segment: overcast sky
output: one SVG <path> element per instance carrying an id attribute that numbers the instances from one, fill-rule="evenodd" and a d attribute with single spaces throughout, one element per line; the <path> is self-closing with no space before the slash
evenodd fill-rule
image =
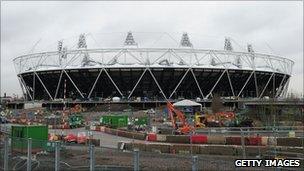
<path id="1" fill-rule="evenodd" d="M 254 2 L 250 1 L 244 2 L 149 2 L 98 2 L 94 1 L 88 2 L 83 1 L 71 2 L 67 1 L 61 2 L 15 2 L 1 1 L 1 92 L 7 92 L 10 96 L 14 93 L 21 94 L 21 89 L 18 83 L 12 60 L 19 55 L 29 53 L 36 42 L 40 40 L 40 45 L 56 44 L 56 41 L 65 38 L 77 37 L 81 33 L 103 34 L 107 39 L 100 40 L 97 35 L 95 38 L 103 46 L 103 40 L 107 40 L 111 39 L 111 35 L 123 33 L 130 31 L 142 33 L 161 33 L 166 32 L 173 35 L 173 39 L 178 35 L 180 36 L 182 32 L 188 32 L 193 44 L 205 48 L 215 48 L 208 41 L 220 39 L 223 43 L 224 37 L 229 36 L 238 43 L 233 46 L 242 46 L 246 47 L 246 43 L 253 43 L 256 52 L 270 53 L 282 56 L 295 61 L 295 65 L 293 69 L 293 75 L 289 90 L 303 95 L 303 2 Z M 218 49 L 222 48 L 224 44 L 218 44 Z"/>

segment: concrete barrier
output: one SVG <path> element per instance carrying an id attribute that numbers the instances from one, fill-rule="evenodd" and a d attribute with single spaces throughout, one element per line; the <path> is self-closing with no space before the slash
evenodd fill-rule
<path id="1" fill-rule="evenodd" d="M 98 131 L 105 132 L 105 128 L 107 127 L 101 126 L 100 125 L 100 130 Z"/>
<path id="2" fill-rule="evenodd" d="M 303 139 L 301 138 L 277 138 L 277 145 L 280 146 L 286 146 L 299 147 L 303 147 Z"/>
<path id="3" fill-rule="evenodd" d="M 156 139 L 157 137 L 157 141 L 162 142 L 166 142 L 166 135 L 158 134 L 157 135 Z"/>
<path id="4" fill-rule="evenodd" d="M 166 138 L 167 141 L 165 142 L 174 143 L 190 143 L 190 136 L 184 135 L 167 135 Z"/>
<path id="5" fill-rule="evenodd" d="M 206 144 L 207 142 L 208 137 L 205 135 L 201 135 L 197 134 L 199 135 L 191 135 L 190 138 L 191 143 L 196 144 Z"/>
<path id="6" fill-rule="evenodd" d="M 214 135 L 216 136 L 212 135 L 214 136 L 208 136 L 207 143 L 208 144 L 226 144 L 226 138 L 224 136 L 220 136 Z"/>
<path id="7" fill-rule="evenodd" d="M 277 144 L 277 139 L 274 137 L 268 137 L 268 143 L 267 144 L 271 146 L 276 146 Z"/>
<path id="8" fill-rule="evenodd" d="M 267 146 L 268 144 L 268 137 L 262 137 L 261 140 L 261 145 L 263 146 Z"/>
<path id="9" fill-rule="evenodd" d="M 166 144 L 157 143 L 155 144 L 146 144 L 146 151 L 151 152 L 166 153 L 170 153 L 170 146 L 172 145 Z"/>
<path id="10" fill-rule="evenodd" d="M 132 150 L 136 148 L 140 150 L 138 151 L 146 151 L 146 144 L 144 143 L 133 143 L 132 148 Z"/>
<path id="11" fill-rule="evenodd" d="M 144 133 L 132 133 L 132 137 L 135 139 L 141 140 L 145 140 L 146 138 L 146 134 Z"/>
<path id="12" fill-rule="evenodd" d="M 229 145 L 241 145 L 241 137 L 226 137 L 226 144 Z"/>
<path id="13" fill-rule="evenodd" d="M 170 149 L 171 153 L 176 154 L 198 154 L 200 153 L 200 149 L 198 145 L 181 144 L 172 144 L 170 147 Z"/>

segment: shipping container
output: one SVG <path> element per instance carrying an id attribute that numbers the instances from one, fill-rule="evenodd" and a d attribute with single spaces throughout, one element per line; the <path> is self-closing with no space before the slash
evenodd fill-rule
<path id="1" fill-rule="evenodd" d="M 112 128 L 117 128 L 124 127 L 128 126 L 128 116 L 126 115 L 105 115 L 100 118 L 100 123 L 103 125 L 108 126 Z"/>
<path id="2" fill-rule="evenodd" d="M 148 117 L 146 116 L 142 117 L 136 118 L 134 120 L 134 125 L 141 126 L 148 125 Z"/>
<path id="3" fill-rule="evenodd" d="M 21 151 L 22 152 L 26 152 L 27 148 L 28 141 L 28 137 L 32 139 L 32 150 L 33 152 L 41 150 L 46 147 L 48 139 L 48 127 L 45 125 L 29 125 L 27 126 L 12 126 L 11 132 L 12 142 L 12 146 L 13 150 Z"/>

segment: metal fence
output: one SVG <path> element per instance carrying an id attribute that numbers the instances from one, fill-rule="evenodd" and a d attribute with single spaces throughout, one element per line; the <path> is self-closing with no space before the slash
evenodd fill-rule
<path id="1" fill-rule="evenodd" d="M 60 141 L 45 141 L 30 139 L 15 138 L 13 137 L 5 136 L 1 141 L 0 148 L 1 146 L 0 168 L 5 171 L 12 170 L 53 170 L 57 171 L 62 170 L 112 170 L 132 170 L 136 171 L 143 170 L 190 170 L 194 171 L 203 170 L 278 170 L 285 170 L 284 168 L 237 168 L 234 164 L 235 159 L 240 158 L 244 158 L 253 159 L 253 156 L 246 155 L 246 149 L 242 155 L 236 156 L 204 155 L 189 153 L 169 154 L 157 152 L 158 151 L 152 152 L 142 151 L 136 148 L 132 151 L 128 151 L 117 148 L 112 148 L 95 146 L 90 143 L 84 144 L 65 143 Z M 287 170 L 300 170 L 303 168 L 289 168 Z"/>

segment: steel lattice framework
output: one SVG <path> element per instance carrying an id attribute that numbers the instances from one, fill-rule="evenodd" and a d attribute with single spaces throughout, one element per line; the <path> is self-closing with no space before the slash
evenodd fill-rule
<path id="1" fill-rule="evenodd" d="M 109 97 L 118 96 L 128 99 L 136 97 L 146 97 L 151 100 L 156 99 L 175 99 L 180 97 L 189 98 L 212 98 L 215 93 L 225 97 L 238 98 L 254 97 L 259 98 L 266 96 L 277 97 L 286 95 L 286 93 L 291 75 L 294 62 L 286 58 L 270 55 L 251 52 L 237 52 L 226 50 L 213 50 L 195 49 L 191 47 L 173 48 L 140 48 L 132 47 L 101 49 L 86 49 L 69 50 L 60 48 L 58 51 L 30 54 L 18 57 L 13 60 L 20 85 L 24 93 L 29 100 L 68 98 L 74 97 L 79 98 Z"/>

